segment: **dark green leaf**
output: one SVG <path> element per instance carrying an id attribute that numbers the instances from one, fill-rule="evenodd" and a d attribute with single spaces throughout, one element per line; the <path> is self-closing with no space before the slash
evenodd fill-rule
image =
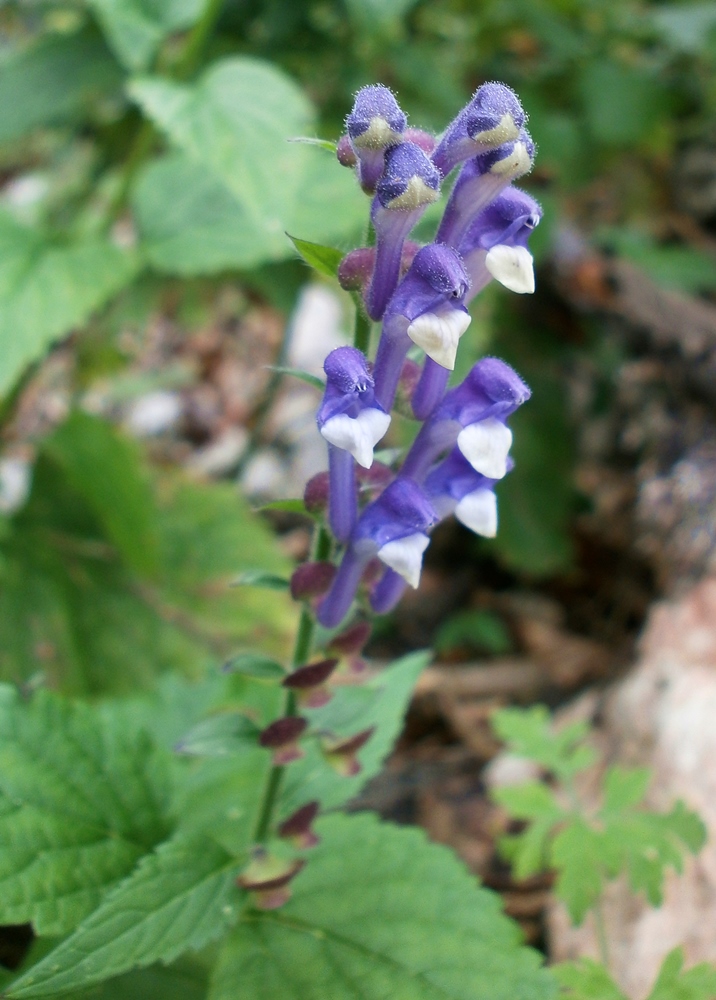
<path id="1" fill-rule="evenodd" d="M 341 251 L 334 248 L 299 239 L 287 234 L 303 260 L 320 273 L 330 277 L 336 277 L 339 265 L 345 254 Z"/>

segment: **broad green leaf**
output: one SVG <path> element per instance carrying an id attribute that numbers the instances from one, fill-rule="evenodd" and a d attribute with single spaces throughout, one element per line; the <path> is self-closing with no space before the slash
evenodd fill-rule
<path id="1" fill-rule="evenodd" d="M 448 849 L 429 843 L 421 831 L 387 825 L 366 814 L 325 818 L 316 826 L 323 840 L 295 881 L 292 901 L 275 913 L 245 912 L 240 924 L 226 942 L 216 967 L 209 994 L 210 1000 L 234 1000 L 238 995 L 258 1000 L 340 1000 L 505 1000 L 545 1000 L 556 996 L 556 985 L 534 952 L 521 946 L 518 928 L 501 914 L 498 896 L 479 888 Z"/>
<path id="2" fill-rule="evenodd" d="M 324 708 L 303 711 L 316 729 L 331 727 L 338 736 L 349 736 L 375 726 L 375 731 L 358 756 L 363 770 L 354 777 L 342 777 L 326 765 L 316 742 L 304 741 L 305 757 L 287 769 L 280 801 L 281 813 L 286 816 L 310 799 L 318 799 L 324 809 L 336 808 L 357 794 L 361 787 L 379 770 L 401 732 L 404 717 L 414 687 L 420 673 L 430 661 L 430 653 L 412 653 L 399 660 L 360 687 L 345 686 L 336 689 L 332 699 Z"/>
<path id="3" fill-rule="evenodd" d="M 144 472 L 138 446 L 112 429 L 108 423 L 76 410 L 51 438 L 45 441 L 44 448 L 63 470 L 71 487 L 84 497 L 129 566 L 144 573 L 157 571 L 159 557 L 156 507 L 148 479 Z"/>
<path id="4" fill-rule="evenodd" d="M 272 370 L 279 374 L 292 376 L 322 391 L 325 390 L 325 380 L 308 372 L 293 368 L 277 366 L 272 366 Z"/>
<path id="5" fill-rule="evenodd" d="M 169 966 L 155 965 L 145 969 L 140 969 L 105 982 L 75 1000 L 206 1000 L 207 982 L 207 970 L 197 962 L 181 959 Z"/>
<path id="6" fill-rule="evenodd" d="M 89 707 L 68 702 L 41 691 L 24 704 L 16 690 L 3 684 L 0 688 L 0 923 L 32 922 L 37 934 L 50 935 L 66 934 L 99 904 L 108 891 L 130 873 L 140 858 L 167 834 L 169 795 L 167 760 L 139 729 L 109 715 L 101 717 Z"/>
<path id="7" fill-rule="evenodd" d="M 124 881 L 82 925 L 43 960 L 23 975 L 6 993 L 12 998 L 48 996 L 56 992 L 77 991 L 98 982 L 159 961 L 170 962 L 186 951 L 200 949 L 223 934 L 236 922 L 243 902 L 235 882 L 239 866 L 236 860 L 208 838 L 190 838 L 181 836 L 160 846 L 155 853 L 147 856 L 132 876 Z"/>
<path id="8" fill-rule="evenodd" d="M 563 963 L 552 966 L 552 971 L 563 989 L 565 997 L 571 1000 L 627 1000 L 623 993 L 619 990 L 606 969 L 598 963 L 588 958 L 583 958 L 576 962 Z"/>
<path id="9" fill-rule="evenodd" d="M 130 70 L 142 70 L 146 68 L 165 36 L 174 31 L 189 27 L 198 18 L 206 4 L 207 0 L 88 0 L 94 9 L 112 47 L 120 61 Z"/>
<path id="10" fill-rule="evenodd" d="M 339 265 L 344 256 L 343 252 L 334 248 L 299 239 L 289 235 L 292 243 L 304 261 L 320 273 L 330 277 L 336 277 Z"/>
<path id="11" fill-rule="evenodd" d="M 20 225 L 7 215 L 0 213 L 0 397 L 6 394 L 28 365 L 41 358 L 53 342 L 83 323 L 113 295 L 132 280 L 138 269 L 138 259 L 101 239 L 89 239 L 61 246 L 54 246 L 46 242 L 41 232 Z"/>
<path id="12" fill-rule="evenodd" d="M 675 948 L 665 958 L 657 980 L 647 1000 L 712 1000 L 716 995 L 716 969 L 713 965 L 702 963 L 693 967 L 687 971 L 683 971 L 684 956 L 681 948 Z"/>
<path id="13" fill-rule="evenodd" d="M 271 681 L 281 680 L 286 676 L 287 672 L 281 665 L 274 660 L 261 654 L 248 652 L 237 655 L 227 662 L 223 669 L 227 672 L 238 674 L 258 680 Z"/>
<path id="14" fill-rule="evenodd" d="M 78 118 L 100 97 L 120 86 L 121 72 L 96 32 L 82 31 L 71 35 L 47 34 L 27 48 L 14 51 L 0 64 L 0 143 L 9 142 L 40 126 L 51 125 Z"/>
<path id="15" fill-rule="evenodd" d="M 604 866 L 604 854 L 603 839 L 599 832 L 594 830 L 581 818 L 576 818 L 555 835 L 551 849 L 551 864 L 558 872 L 555 893 L 566 905 L 573 923 L 581 924 L 588 910 L 599 896 L 602 890 L 602 874 Z"/>
<path id="16" fill-rule="evenodd" d="M 236 587 L 242 586 L 259 588 L 282 591 L 289 589 L 289 581 L 285 578 L 260 570 L 245 570 L 232 580 L 232 585 Z"/>
<path id="17" fill-rule="evenodd" d="M 179 741 L 175 748 L 178 753 L 201 757 L 221 757 L 242 752 L 257 744 L 258 728 L 244 715 L 237 712 L 225 712 L 206 719 L 199 723 Z"/>

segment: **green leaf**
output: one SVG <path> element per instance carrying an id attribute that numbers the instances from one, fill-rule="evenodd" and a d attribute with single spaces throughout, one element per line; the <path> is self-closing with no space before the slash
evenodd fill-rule
<path id="1" fill-rule="evenodd" d="M 630 66 L 607 59 L 587 63 L 582 70 L 579 84 L 586 121 L 595 139 L 601 143 L 632 146 L 649 135 L 659 121 L 669 110 L 669 95 L 658 77 L 638 66 Z"/>
<path id="2" fill-rule="evenodd" d="M 88 0 L 96 13 L 112 47 L 120 61 L 130 70 L 142 70 L 147 67 L 165 36 L 174 31 L 190 27 L 202 12 L 208 0 Z"/>
<path id="3" fill-rule="evenodd" d="M 647 1000 L 712 1000 L 716 995 L 716 968 L 709 964 L 702 963 L 683 972 L 683 950 L 677 947 L 668 954 L 663 963 L 656 983 Z"/>
<path id="4" fill-rule="evenodd" d="M 84 30 L 70 35 L 50 34 L 42 36 L 29 47 L 12 52 L 0 65 L 0 142 L 5 143 L 15 140 L 39 126 L 52 125 L 80 118 L 99 98 L 120 86 L 121 73 L 102 41 L 95 32 Z"/>
<path id="5" fill-rule="evenodd" d="M 32 922 L 37 933 L 44 935 L 66 934 L 102 901 L 108 890 L 130 873 L 141 856 L 164 837 L 169 830 L 167 757 L 158 753 L 145 733 L 108 714 L 102 718 L 88 706 L 70 703 L 41 691 L 26 705 L 14 689 L 2 684 L 0 688 L 0 923 Z"/>
<path id="6" fill-rule="evenodd" d="M 151 573 L 157 570 L 159 557 L 159 540 L 157 526 L 157 512 L 148 478 L 144 475 L 138 446 L 115 430 L 106 422 L 76 410 L 65 423 L 43 445 L 44 449 L 61 467 L 71 487 L 84 497 L 106 530 L 108 537 L 116 546 L 127 564 L 139 572 Z"/>
<path id="7" fill-rule="evenodd" d="M 498 896 L 478 887 L 449 850 L 427 842 L 422 831 L 385 825 L 367 814 L 348 816 L 334 816 L 320 821 L 317 828 L 323 840 L 294 884 L 294 897 L 285 907 L 273 913 L 247 912 L 223 948 L 210 987 L 209 1000 L 233 1000 L 240 995 L 262 1000 L 360 998 L 366 1000 L 542 1000 L 556 996 L 555 985 L 534 951 L 521 947 L 519 929 L 501 914 Z"/>
<path id="8" fill-rule="evenodd" d="M 279 374 L 292 376 L 324 392 L 326 383 L 323 379 L 308 372 L 293 368 L 277 366 L 271 366 L 271 370 Z"/>
<path id="9" fill-rule="evenodd" d="M 571 823 L 559 831 L 552 842 L 550 864 L 559 871 L 554 892 L 566 905 L 573 923 L 581 924 L 588 910 L 599 896 L 602 890 L 602 875 L 605 854 L 602 835 L 594 830 L 580 817 L 575 817 Z"/>
<path id="10" fill-rule="evenodd" d="M 199 723 L 179 741 L 175 748 L 178 753 L 201 757 L 221 757 L 241 752 L 256 745 L 258 733 L 257 726 L 243 714 L 236 712 L 225 712 L 206 719 Z"/>
<path id="11" fill-rule="evenodd" d="M 240 586 L 255 587 L 280 591 L 289 589 L 289 582 L 286 578 L 282 577 L 256 569 L 251 569 L 243 572 L 233 579 L 232 585 L 237 587 Z"/>
<path id="12" fill-rule="evenodd" d="M 18 979 L 6 994 L 13 998 L 47 996 L 57 992 L 76 991 L 134 968 L 146 966 L 158 961 L 171 962 L 186 950 L 198 950 L 222 935 L 236 922 L 241 906 L 241 897 L 236 887 L 237 861 L 209 839 L 180 836 L 158 847 L 155 853 L 146 857 L 134 874 L 119 886 L 83 924 L 44 959 Z"/>
<path id="13" fill-rule="evenodd" d="M 468 610 L 451 615 L 440 627 L 436 636 L 434 645 L 437 652 L 444 652 L 455 648 L 466 647 L 473 649 L 484 649 L 494 654 L 507 653 L 512 649 L 512 640 L 501 618 L 491 612 Z"/>
<path id="14" fill-rule="evenodd" d="M 41 232 L 20 225 L 7 215 L 0 213 L 0 356 L 4 360 L 0 369 L 0 397 L 6 394 L 29 364 L 41 358 L 53 342 L 84 322 L 113 295 L 132 280 L 138 269 L 138 259 L 101 239 L 90 239 L 57 247 L 47 244 Z"/>
<path id="15" fill-rule="evenodd" d="M 644 768 L 638 768 L 630 769 L 616 766 L 608 769 L 604 778 L 604 802 L 602 812 L 606 817 L 611 813 L 618 813 L 625 809 L 638 805 L 642 802 L 646 793 L 651 776 L 650 771 Z"/>
<path id="16" fill-rule="evenodd" d="M 628 1000 L 618 988 L 611 978 L 608 972 L 602 965 L 588 958 L 583 958 L 576 962 L 562 963 L 551 967 L 553 973 L 565 992 L 565 996 L 573 1000 Z"/>
<path id="17" fill-rule="evenodd" d="M 363 770 L 354 777 L 343 777 L 324 764 L 317 742 L 306 742 L 305 757 L 287 769 L 281 793 L 280 806 L 282 814 L 288 815 L 308 800 L 318 799 L 324 809 L 336 808 L 355 796 L 368 779 L 377 773 L 401 732 L 405 713 L 418 676 L 430 661 L 431 653 L 419 652 L 402 658 L 359 687 L 345 686 L 336 688 L 330 702 L 322 708 L 303 711 L 316 729 L 331 728 L 338 736 L 348 736 L 374 726 L 374 733 L 358 755 Z"/>
<path id="18" fill-rule="evenodd" d="M 716 12 L 712 3 L 708 2 L 697 2 L 661 5 L 657 8 L 649 10 L 648 15 L 663 36 L 663 40 L 670 48 L 690 53 L 697 53 L 708 49 L 709 40 L 716 23 Z"/>
<path id="19" fill-rule="evenodd" d="M 334 248 L 299 239 L 287 234 L 296 249 L 304 261 L 320 273 L 329 277 L 336 277 L 339 265 L 344 256 L 343 252 Z"/>
<path id="20" fill-rule="evenodd" d="M 315 517 L 306 510 L 305 504 L 302 498 L 290 498 L 292 499 L 275 500 L 261 505 L 255 509 L 260 512 L 273 510 L 290 513 L 299 514 L 305 517 Z"/>
<path id="21" fill-rule="evenodd" d="M 290 138 L 289 141 L 314 146 L 325 150 L 335 155 L 337 150 L 337 143 L 329 140 L 322 139 L 315 137 L 310 137 L 300 136 Z"/>
<path id="22" fill-rule="evenodd" d="M 529 782 L 524 784 L 497 788 L 492 792 L 492 798 L 507 809 L 511 816 L 518 819 L 550 819 L 555 820 L 561 817 L 563 811 L 556 801 L 554 794 L 547 786 L 540 782 Z"/>
<path id="23" fill-rule="evenodd" d="M 87 994 L 83 993 L 77 1000 L 206 1000 L 207 982 L 207 971 L 198 962 L 181 959 L 169 966 L 156 965 L 129 973 L 106 982 L 93 989 Z"/>
<path id="24" fill-rule="evenodd" d="M 283 679 L 288 674 L 281 664 L 270 658 L 258 653 L 243 653 L 234 657 L 223 666 L 225 671 L 259 680 L 274 681 Z"/>
<path id="25" fill-rule="evenodd" d="M 535 705 L 527 709 L 509 708 L 498 710 L 491 715 L 491 722 L 496 733 L 514 753 L 535 761 L 561 779 L 570 778 L 590 765 L 595 758 L 590 748 L 582 745 L 588 731 L 588 725 L 580 723 L 565 727 L 559 731 L 553 731 L 549 712 L 545 706 Z"/>

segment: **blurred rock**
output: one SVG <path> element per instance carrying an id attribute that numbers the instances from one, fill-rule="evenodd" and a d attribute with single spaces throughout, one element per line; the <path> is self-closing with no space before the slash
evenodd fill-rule
<path id="1" fill-rule="evenodd" d="M 132 402 L 128 408 L 125 420 L 125 425 L 130 432 L 138 437 L 150 437 L 169 432 L 175 428 L 182 416 L 183 408 L 181 397 L 177 392 L 162 390 L 157 390 L 140 397 Z"/>

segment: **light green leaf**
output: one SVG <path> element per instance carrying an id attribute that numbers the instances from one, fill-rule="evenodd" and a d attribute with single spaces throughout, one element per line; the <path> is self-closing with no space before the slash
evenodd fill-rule
<path id="1" fill-rule="evenodd" d="M 243 653 L 234 657 L 226 663 L 223 669 L 227 672 L 238 674 L 258 680 L 275 681 L 283 679 L 287 673 L 280 663 L 261 654 L 255 653 Z"/>
<path id="2" fill-rule="evenodd" d="M 256 569 L 246 570 L 233 579 L 232 585 L 236 587 L 241 586 L 254 587 L 280 591 L 289 589 L 289 582 L 286 578 L 282 577 Z"/>
<path id="3" fill-rule="evenodd" d="M 288 375 L 292 376 L 322 391 L 325 391 L 325 381 L 319 377 L 298 369 L 287 367 L 275 366 L 271 366 L 273 371 L 279 374 Z"/>
<path id="4" fill-rule="evenodd" d="M 602 836 L 588 825 L 581 817 L 577 817 L 568 825 L 559 831 L 552 842 L 550 863 L 558 872 L 555 890 L 557 897 L 565 903 L 574 924 L 581 924 L 587 911 L 599 896 L 602 890 L 602 876 L 605 854 Z"/>
<path id="5" fill-rule="evenodd" d="M 308 512 L 305 506 L 303 499 L 297 498 L 286 499 L 270 501 L 256 508 L 257 511 L 278 511 L 299 514 L 305 517 L 315 518 L 315 515 Z"/>
<path id="6" fill-rule="evenodd" d="M 662 35 L 664 40 L 671 48 L 690 53 L 697 53 L 707 48 L 711 33 L 716 25 L 716 11 L 712 3 L 708 2 L 697 2 L 661 5 L 648 11 L 647 16 L 652 19 Z"/>
<path id="7" fill-rule="evenodd" d="M 683 967 L 684 956 L 681 948 L 675 948 L 665 958 L 656 983 L 647 1000 L 713 1000 L 716 995 L 716 968 L 706 963 L 701 963 L 684 972 Z"/>
<path id="8" fill-rule="evenodd" d="M 354 777 L 343 777 L 327 766 L 316 742 L 306 742 L 304 758 L 294 763 L 287 770 L 281 794 L 280 806 L 282 814 L 288 815 L 308 800 L 318 799 L 324 809 L 336 808 L 357 794 L 361 787 L 379 770 L 401 732 L 404 716 L 414 687 L 420 673 L 430 661 L 431 653 L 419 652 L 403 657 L 360 687 L 345 686 L 336 688 L 332 700 L 323 708 L 303 712 L 316 729 L 331 727 L 340 736 L 348 736 L 374 726 L 374 733 L 358 755 L 363 770 Z"/>
<path id="9" fill-rule="evenodd" d="M 187 950 L 198 950 L 217 938 L 236 922 L 243 901 L 235 883 L 238 862 L 210 839 L 179 837 L 164 844 L 153 854 L 146 857 L 133 875 L 119 886 L 82 925 L 43 960 L 23 975 L 6 993 L 12 998 L 49 996 L 57 992 L 76 991 L 134 968 L 149 965 L 157 961 L 170 962 Z"/>
<path id="10" fill-rule="evenodd" d="M 0 397 L 6 394 L 29 364 L 41 358 L 53 342 L 84 322 L 113 295 L 132 280 L 138 269 L 138 258 L 98 238 L 56 247 L 46 243 L 41 232 L 20 225 L 7 215 L 0 214 L 0 389 Z"/>
<path id="11" fill-rule="evenodd" d="M 78 118 L 100 97 L 119 86 L 122 74 L 96 32 L 82 31 L 71 35 L 46 34 L 29 47 L 14 51 L 0 65 L 0 143 L 9 142 L 40 126 L 51 125 Z"/>
<path id="12" fill-rule="evenodd" d="M 553 729 L 549 712 L 545 706 L 535 705 L 526 709 L 512 708 L 499 709 L 492 714 L 491 722 L 496 733 L 508 746 L 512 752 L 532 760 L 562 779 L 569 778 L 590 766 L 594 758 L 593 750 L 582 744 L 588 732 L 588 725 L 580 723 L 565 727 L 557 731 Z"/>
<path id="13" fill-rule="evenodd" d="M 166 758 L 155 750 L 146 734 L 108 715 L 103 718 L 86 706 L 67 702 L 41 691 L 26 705 L 14 689 L 2 684 L 0 688 L 0 923 L 32 922 L 37 934 L 51 935 L 65 934 L 98 905 L 107 892 L 133 870 L 139 858 L 167 834 L 169 790 Z"/>
<path id="14" fill-rule="evenodd" d="M 604 779 L 604 803 L 602 812 L 605 817 L 612 813 L 618 813 L 627 808 L 635 806 L 642 802 L 647 790 L 651 775 L 648 769 L 642 768 L 629 769 L 616 766 L 607 770 Z"/>
<path id="15" fill-rule="evenodd" d="M 344 256 L 343 252 L 334 248 L 299 239 L 288 234 L 291 241 L 303 260 L 320 273 L 330 277 L 336 277 L 339 265 Z"/>
<path id="16" fill-rule="evenodd" d="M 535 952 L 520 946 L 520 932 L 500 911 L 498 896 L 478 887 L 449 850 L 427 842 L 422 831 L 385 825 L 366 813 L 350 817 L 336 816 L 319 821 L 317 828 L 323 840 L 294 884 L 293 900 L 276 913 L 247 912 L 221 952 L 210 990 L 209 1000 L 234 1000 L 239 995 L 258 1000 L 340 1000 L 506 1000 L 544 1000 L 555 997 L 556 986 Z"/>
<path id="17" fill-rule="evenodd" d="M 602 965 L 588 958 L 584 958 L 576 962 L 562 963 L 551 967 L 553 973 L 564 990 L 564 995 L 571 1000 L 628 1000 L 611 979 L 608 972 Z"/>
<path id="18" fill-rule="evenodd" d="M 507 809 L 511 816 L 518 819 L 549 819 L 556 820 L 562 816 L 563 811 L 557 803 L 553 791 L 541 782 L 529 782 L 524 784 L 497 788 L 492 792 L 492 798 Z"/>
<path id="19" fill-rule="evenodd" d="M 146 68 L 165 36 L 174 31 L 189 27 L 198 18 L 206 4 L 206 0 L 88 0 L 96 13 L 112 47 L 120 61 L 130 70 L 142 70 Z"/>
<path id="20" fill-rule="evenodd" d="M 200 722 L 178 742 L 175 749 L 178 753 L 201 757 L 221 757 L 241 752 L 257 745 L 258 729 L 245 715 L 237 712 L 223 712 Z"/>

